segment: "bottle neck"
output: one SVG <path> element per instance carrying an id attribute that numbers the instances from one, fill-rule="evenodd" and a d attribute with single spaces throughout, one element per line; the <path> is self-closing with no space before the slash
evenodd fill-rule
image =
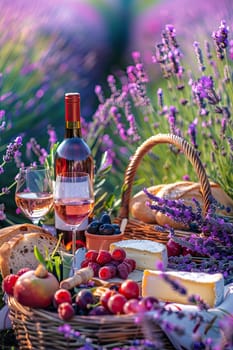
<path id="1" fill-rule="evenodd" d="M 81 131 L 80 110 L 80 97 L 79 93 L 66 93 L 65 96 L 65 137 L 67 138 L 78 137 L 82 137 Z"/>
<path id="2" fill-rule="evenodd" d="M 81 138 L 82 137 L 81 126 L 78 128 L 74 126 L 73 128 L 67 128 L 67 127 L 66 125 L 65 134 L 65 138 L 70 138 L 77 137 Z"/>

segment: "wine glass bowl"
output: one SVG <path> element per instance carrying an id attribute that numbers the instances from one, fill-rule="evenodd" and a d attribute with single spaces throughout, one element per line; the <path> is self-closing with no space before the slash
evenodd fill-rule
<path id="1" fill-rule="evenodd" d="M 88 173 L 80 172 L 73 171 L 73 172 L 62 173 L 61 175 L 57 175 L 56 177 L 54 193 L 54 209 L 57 215 L 67 224 L 71 225 L 72 231 L 72 252 L 75 256 L 76 242 L 76 232 L 85 219 L 86 220 L 91 213 L 93 209 L 94 205 L 94 199 L 93 184 Z"/>
<path id="2" fill-rule="evenodd" d="M 66 199 L 58 200 L 54 202 L 55 210 L 60 218 L 65 222 L 70 225 L 75 226 L 75 227 L 80 225 L 90 214 L 92 210 L 94 203 L 93 201 L 86 199 L 81 200 L 69 198 L 64 198 Z"/>
<path id="3" fill-rule="evenodd" d="M 35 167 L 28 167 L 22 168 L 17 176 L 17 182 L 15 196 L 15 201 L 17 206 L 27 218 L 31 220 L 33 224 L 38 225 L 40 220 L 47 214 L 53 205 L 53 185 L 49 170 L 47 168 L 39 166 Z"/>

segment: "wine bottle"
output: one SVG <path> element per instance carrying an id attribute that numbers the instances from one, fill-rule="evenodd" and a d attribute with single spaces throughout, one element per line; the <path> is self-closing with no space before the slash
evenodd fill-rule
<path id="1" fill-rule="evenodd" d="M 66 172 L 70 172 L 74 171 L 85 172 L 89 174 L 92 182 L 94 177 L 94 161 L 89 147 L 82 137 L 80 113 L 80 93 L 65 93 L 65 137 L 58 147 L 55 154 L 55 168 L 54 170 L 55 176 L 64 174 Z M 55 213 L 55 224 L 57 235 L 62 233 L 63 241 L 68 250 L 72 243 L 72 233 L 71 226 L 63 222 Z M 77 247 L 80 246 L 85 245 L 85 229 L 89 221 L 85 221 L 79 228 L 76 239 L 77 243 Z"/>

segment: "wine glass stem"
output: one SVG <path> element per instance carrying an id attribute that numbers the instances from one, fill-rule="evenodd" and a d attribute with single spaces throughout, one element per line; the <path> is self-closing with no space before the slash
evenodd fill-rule
<path id="1" fill-rule="evenodd" d="M 76 229 L 72 229 L 72 247 L 73 263 L 73 272 L 75 272 L 76 266 L 76 258 L 75 254 L 76 250 Z"/>
<path id="2" fill-rule="evenodd" d="M 32 223 L 35 225 L 39 225 L 40 219 L 31 219 Z"/>

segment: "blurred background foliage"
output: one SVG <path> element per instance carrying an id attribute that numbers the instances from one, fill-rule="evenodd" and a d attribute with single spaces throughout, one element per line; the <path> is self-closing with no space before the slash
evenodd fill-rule
<path id="1" fill-rule="evenodd" d="M 50 146 L 48 132 L 48 126 L 54 127 L 59 141 L 64 137 L 64 93 L 68 91 L 79 91 L 82 99 L 82 115 L 85 120 L 90 120 L 98 102 L 94 92 L 95 85 L 101 82 L 105 84 L 106 77 L 114 66 L 119 64 L 125 48 L 125 42 L 127 27 L 122 23 L 126 14 L 121 2 L 116 1 L 54 0 L 31 1 L 17 0 L 13 2 L 6 0 L 1 0 L 0 5 L 1 16 L 0 21 L 0 30 L 1 54 L 0 58 L 1 88 L 1 104 L 0 108 L 4 113 L 1 122 L 5 122 L 6 126 L 1 132 L 1 153 L 4 154 L 6 145 L 18 135 L 23 135 L 23 146 L 21 150 L 21 162 L 28 164 L 37 158 L 28 158 L 26 145 L 32 137 L 36 139 L 40 146 L 48 151 Z M 1 187 L 7 187 L 17 173 L 16 167 L 10 163 L 5 165 L 5 172 L 1 176 Z M 9 196 L 2 196 L 2 200 L 5 204 L 9 219 L 16 220 L 13 191 Z"/>
<path id="2" fill-rule="evenodd" d="M 7 187 L 14 178 L 21 163 L 28 164 L 34 160 L 38 161 L 38 155 L 28 151 L 30 138 L 36 138 L 39 154 L 44 150 L 49 153 L 51 144 L 50 131 L 54 129 L 57 140 L 62 140 L 64 132 L 64 93 L 73 90 L 80 92 L 82 104 L 81 110 L 83 119 L 83 135 L 92 149 L 97 165 L 101 164 L 101 158 L 104 151 L 108 152 L 104 167 L 112 166 L 110 173 L 102 172 L 106 178 L 102 190 L 119 198 L 125 169 L 131 156 L 143 141 L 156 132 L 169 132 L 169 126 L 165 118 L 157 128 L 158 120 L 156 109 L 158 87 L 166 86 L 167 82 L 163 80 L 158 66 L 151 63 L 156 41 L 160 41 L 161 31 L 168 22 L 175 25 L 182 49 L 193 72 L 198 72 L 198 66 L 195 62 L 192 45 L 194 40 L 209 38 L 224 17 L 232 27 L 231 13 L 228 9 L 232 0 L 219 1 L 215 0 L 189 2 L 189 0 L 50 0 L 16 0 L 12 1 L 0 0 L 0 34 L 1 52 L 0 59 L 1 87 L 0 106 L 2 122 L 7 124 L 0 131 L 0 150 L 3 155 L 6 147 L 17 135 L 23 136 L 23 146 L 20 150 L 21 154 L 15 165 L 11 162 L 4 167 L 5 171 L 0 177 L 1 187 Z M 137 105 L 130 95 L 132 113 L 136 119 L 137 132 L 141 137 L 133 140 L 132 134 L 125 140 L 115 125 L 117 117 L 111 108 L 114 104 L 108 98 L 113 99 L 119 109 L 123 108 L 114 91 L 114 86 L 122 92 L 127 74 L 127 66 L 133 64 L 131 52 L 137 50 L 141 52 L 141 57 L 150 78 L 148 82 L 140 87 L 146 89 L 146 94 L 150 100 L 150 106 Z M 193 176 L 190 164 L 163 146 L 156 148 L 156 152 L 147 157 L 138 174 L 139 182 L 137 189 L 141 187 L 145 177 L 147 184 L 180 180 L 185 173 Z M 13 222 L 25 221 L 25 218 L 15 215 L 14 190 L 10 194 L 1 196 L 1 203 L 4 203 L 8 219 Z M 130 129 L 130 123 L 123 112 L 121 116 L 124 127 Z M 114 85 L 109 77 L 116 76 Z M 102 102 L 100 96 L 102 92 L 106 97 Z"/>

